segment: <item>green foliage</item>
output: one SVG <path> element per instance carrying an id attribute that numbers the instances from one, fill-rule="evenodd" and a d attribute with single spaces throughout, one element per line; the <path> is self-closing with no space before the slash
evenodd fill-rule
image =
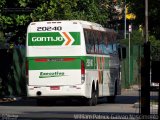
<path id="1" fill-rule="evenodd" d="M 85 20 L 94 22 L 104 25 L 102 26 L 106 26 L 106 24 L 108 17 L 112 17 L 113 16 L 109 13 L 112 13 L 111 7 L 107 7 L 114 3 L 107 0 L 11 0 L 13 1 L 7 0 L 1 0 L 0 3 L 0 12 L 1 10 L 0 17 L 0 28 L 4 33 L 11 32 L 15 41 L 19 38 L 17 38 L 16 34 L 20 32 L 22 35 L 21 31 L 23 31 L 24 37 L 20 37 L 25 39 L 25 35 L 27 28 L 28 24 L 32 21 L 57 20 L 72 20 L 70 19 L 79 20 Z M 26 10 L 31 8 L 32 9 L 34 9 L 32 11 L 28 11 Z M 10 9 L 14 7 L 14 10 Z"/>
<path id="2" fill-rule="evenodd" d="M 1 30 L 0 33 L 0 42 L 4 42 L 5 38 L 4 39 L 4 34 Z"/>
<path id="3" fill-rule="evenodd" d="M 144 40 L 143 33 L 141 31 L 137 30 L 136 30 L 132 32 L 130 36 L 131 47 L 133 45 L 143 45 L 144 44 Z M 160 41 L 156 39 L 156 37 L 152 35 L 149 35 L 149 41 L 151 44 L 151 46 L 155 46 L 160 47 Z M 127 35 L 127 39 L 124 39 L 120 40 L 120 44 L 123 45 L 128 46 L 129 44 L 129 39 Z"/>
<path id="4" fill-rule="evenodd" d="M 0 16 L 0 21 L 1 25 L 5 26 L 5 30 L 6 28 L 6 26 L 15 26 L 24 25 L 29 22 L 32 21 L 52 20 L 63 20 L 78 19 L 91 21 L 99 23 L 105 25 L 108 17 L 108 15 L 110 12 L 108 8 L 107 7 L 109 3 L 108 1 L 102 0 L 96 1 L 98 0 L 31 0 L 33 1 L 27 0 L 12 0 L 13 4 L 10 3 L 10 0 L 1 0 L 0 3 L 0 8 L 2 12 L 3 10 L 1 17 Z M 29 13 L 24 13 L 20 11 L 18 12 L 6 12 L 4 8 L 31 8 L 33 7 L 35 8 L 33 12 Z M 16 20 L 16 24 L 14 23 Z M 30 15 L 30 19 L 29 17 Z"/>
<path id="5" fill-rule="evenodd" d="M 149 23 L 148 25 L 150 34 L 155 36 L 157 38 L 155 39 L 160 39 L 160 7 L 156 7 L 159 6 L 160 6 L 160 4 L 159 0 L 148 0 L 148 16 L 149 14 L 148 18 Z M 130 0 L 129 2 L 130 6 L 129 9 L 132 13 L 136 14 L 136 18 L 134 22 L 136 24 L 146 26 L 144 25 L 145 21 L 145 0 Z"/>
<path id="6" fill-rule="evenodd" d="M 130 33 L 130 40 L 131 46 L 134 45 L 142 45 L 144 43 L 144 39 L 142 33 L 142 32 L 135 30 L 137 31 L 132 31 L 134 32 Z M 127 36 L 127 39 L 124 39 L 120 41 L 120 44 L 128 46 L 129 44 L 129 39 Z"/>
<path id="7" fill-rule="evenodd" d="M 33 21 L 50 20 L 66 20 L 75 19 L 86 20 L 96 22 L 104 25 L 106 24 L 106 20 L 108 17 L 108 13 L 106 5 L 107 5 L 107 2 L 90 0 L 74 0 L 70 1 L 70 0 L 51 0 L 39 5 L 36 10 L 33 11 L 33 13 L 31 13 L 31 17 Z"/>
<path id="8" fill-rule="evenodd" d="M 2 49 L 5 45 L 5 39 L 4 34 L 1 30 L 0 33 L 0 45 Z"/>
<path id="9" fill-rule="evenodd" d="M 5 6 L 6 0 L 0 0 L 0 11 L 2 7 L 3 9 L 4 4 Z"/>
<path id="10" fill-rule="evenodd" d="M 13 23 L 13 19 L 11 17 L 2 15 L 0 18 L 0 24 L 3 25 L 3 28 L 7 28 L 7 25 L 12 25 Z"/>
<path id="11" fill-rule="evenodd" d="M 70 1 L 70 0 L 52 0 L 48 1 L 44 2 L 46 3 L 39 4 L 41 5 L 37 7 L 36 10 L 33 11 L 33 13 L 31 13 L 31 17 L 33 21 L 37 21 L 41 20 L 39 21 L 48 20 L 53 20 L 66 19 L 70 19 L 72 16 L 72 8 L 76 6 L 76 2 L 77 0 Z"/>
<path id="12" fill-rule="evenodd" d="M 149 40 L 152 46 L 156 46 L 160 47 L 160 41 L 158 40 L 156 40 L 155 36 L 151 35 L 153 36 L 149 36 Z"/>
<path id="13" fill-rule="evenodd" d="M 16 25 L 24 25 L 30 20 L 30 16 L 28 15 L 16 15 L 15 19 Z"/>

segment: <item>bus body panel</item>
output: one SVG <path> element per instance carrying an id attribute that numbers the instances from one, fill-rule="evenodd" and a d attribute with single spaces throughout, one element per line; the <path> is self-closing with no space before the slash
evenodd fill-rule
<path id="1" fill-rule="evenodd" d="M 85 42 L 82 40 L 80 39 L 84 39 L 83 30 L 82 26 L 80 24 L 71 22 L 72 21 L 58 22 L 45 21 L 43 22 L 34 22 L 29 24 L 27 31 L 27 42 L 26 44 L 28 49 L 27 50 L 26 55 L 29 57 L 56 56 L 76 56 L 83 55 L 86 53 L 83 49 L 85 48 Z M 60 29 L 57 28 L 61 27 L 60 28 Z M 50 28 L 49 30 L 47 29 Z"/>
<path id="2" fill-rule="evenodd" d="M 49 86 L 66 85 L 74 85 L 81 84 L 81 75 L 80 70 L 30 70 L 29 72 L 29 76 L 30 82 L 29 80 L 29 85 L 34 86 L 32 85 L 39 86 Z M 58 77 L 55 77 L 56 76 Z"/>
<path id="3" fill-rule="evenodd" d="M 72 58 L 36 58 L 34 59 L 29 59 L 28 63 L 29 65 L 29 85 L 36 85 L 45 86 L 62 85 L 70 85 L 81 84 L 81 61 L 80 59 Z"/>
<path id="4" fill-rule="evenodd" d="M 67 85 L 65 86 L 28 86 L 27 89 L 29 98 L 30 97 L 74 97 L 72 96 L 84 97 L 84 96 L 89 98 L 90 96 L 89 97 L 85 90 L 85 86 L 83 85 Z M 38 95 L 39 91 L 42 94 Z"/>

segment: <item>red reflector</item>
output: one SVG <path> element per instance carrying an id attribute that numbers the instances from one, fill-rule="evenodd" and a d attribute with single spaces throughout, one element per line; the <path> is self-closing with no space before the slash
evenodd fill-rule
<path id="1" fill-rule="evenodd" d="M 47 59 L 42 59 L 44 58 L 40 59 L 35 59 L 35 62 L 47 62 Z"/>
<path id="2" fill-rule="evenodd" d="M 60 90 L 60 86 L 52 86 L 51 85 L 50 90 Z"/>
<path id="3" fill-rule="evenodd" d="M 75 58 L 64 58 L 64 61 L 71 61 L 75 60 Z"/>
<path id="4" fill-rule="evenodd" d="M 84 61 L 81 61 L 81 74 L 84 75 L 85 73 L 85 66 Z"/>

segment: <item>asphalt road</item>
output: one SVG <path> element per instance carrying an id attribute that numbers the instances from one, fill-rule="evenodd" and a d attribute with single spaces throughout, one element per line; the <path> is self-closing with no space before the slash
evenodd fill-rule
<path id="1" fill-rule="evenodd" d="M 98 120 L 107 119 L 132 119 L 136 119 L 140 117 L 139 114 L 139 109 L 138 107 L 134 107 L 134 105 L 139 99 L 139 94 L 138 90 L 131 89 L 129 90 L 123 90 L 122 95 L 118 96 L 117 95 L 116 102 L 114 103 L 107 103 L 105 98 L 101 99 L 98 100 L 98 105 L 96 106 L 85 106 L 81 105 L 78 101 L 73 101 L 73 102 L 69 104 L 62 101 L 50 106 L 37 106 L 36 101 L 32 99 L 23 99 L 13 102 L 6 102 L 0 103 L 0 111 L 1 119 L 4 120 L 30 120 L 35 119 L 50 120 L 69 119 L 67 120 L 75 119 L 79 120 L 79 119 L 83 120 L 90 119 L 90 120 L 95 119 L 100 119 Z M 150 117 L 154 117 L 154 119 L 158 118 L 156 117 L 158 116 L 148 116 Z"/>

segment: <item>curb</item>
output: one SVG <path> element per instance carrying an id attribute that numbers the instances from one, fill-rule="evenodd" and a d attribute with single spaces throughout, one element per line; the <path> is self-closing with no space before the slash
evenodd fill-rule
<path id="1" fill-rule="evenodd" d="M 154 109 L 158 110 L 158 105 L 156 104 L 157 105 L 150 104 L 150 109 Z M 133 107 L 136 108 L 140 108 L 141 106 L 139 102 L 135 102 L 137 103 L 134 103 Z"/>
<path id="2" fill-rule="evenodd" d="M 7 97 L 5 98 L 0 98 L 0 103 L 9 102 L 14 102 L 22 99 L 19 97 L 10 97 L 12 98 Z"/>

